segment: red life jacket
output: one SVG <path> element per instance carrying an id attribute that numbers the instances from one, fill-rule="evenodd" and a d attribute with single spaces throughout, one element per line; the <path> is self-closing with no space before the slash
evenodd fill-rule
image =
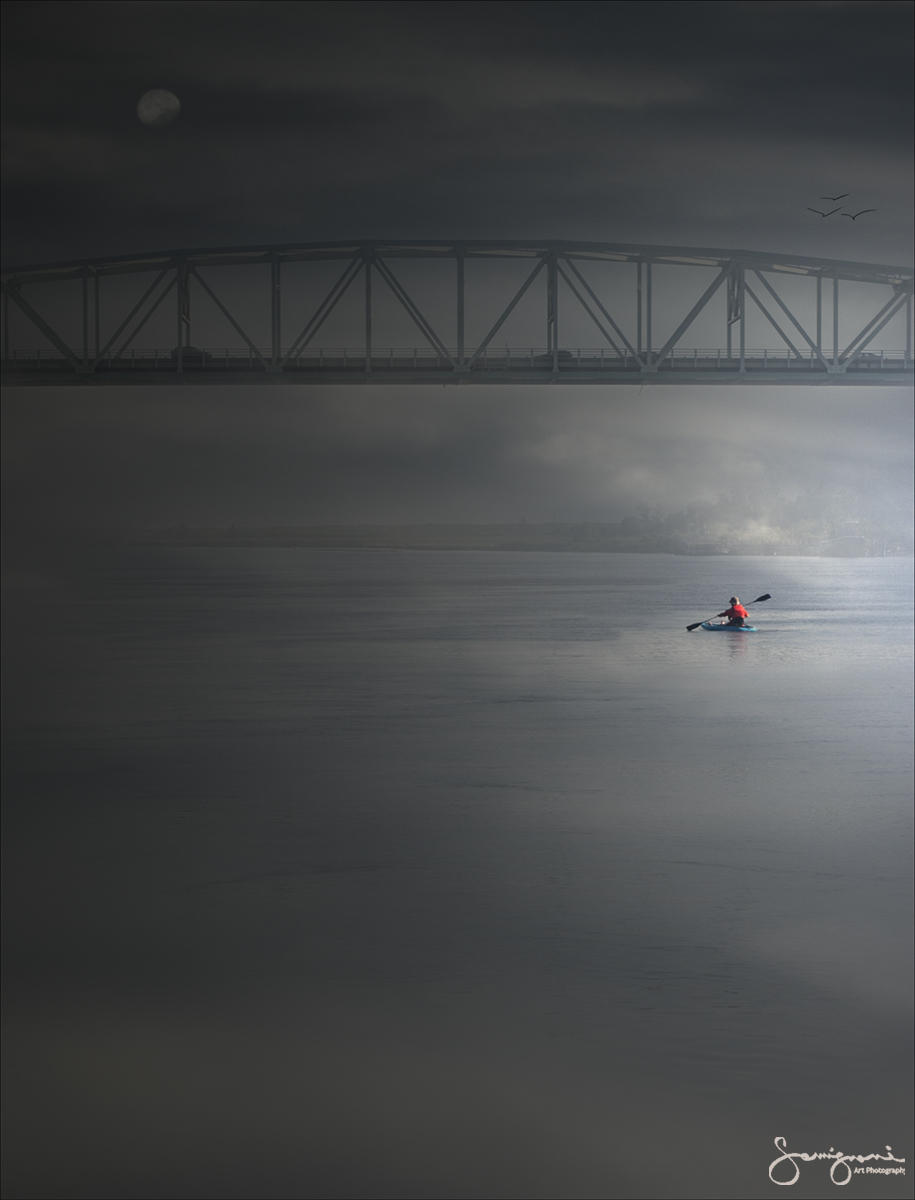
<path id="1" fill-rule="evenodd" d="M 739 603 L 732 606 L 721 615 L 723 615 L 730 619 L 739 617 L 746 621 L 748 617 L 748 613 L 746 609 L 742 604 Z"/>

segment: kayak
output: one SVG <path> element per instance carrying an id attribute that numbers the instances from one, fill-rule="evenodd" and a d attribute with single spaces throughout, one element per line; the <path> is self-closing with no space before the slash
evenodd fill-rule
<path id="1" fill-rule="evenodd" d="M 704 630 L 713 631 L 742 632 L 758 632 L 757 627 L 749 624 L 737 625 L 732 625 L 725 623 L 720 623 L 716 624 L 708 621 L 704 621 L 701 626 Z"/>
<path id="2" fill-rule="evenodd" d="M 745 634 L 758 634 L 759 631 L 755 625 L 731 625 L 725 624 L 713 625 L 709 619 L 702 622 L 702 629 L 707 629 L 710 634 Z"/>

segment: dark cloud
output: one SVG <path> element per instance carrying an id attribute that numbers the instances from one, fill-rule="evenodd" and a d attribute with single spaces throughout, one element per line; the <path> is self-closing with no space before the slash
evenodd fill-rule
<path id="1" fill-rule="evenodd" d="M 911 257 L 911 4 L 564 3 L 508 4 L 270 3 L 11 4 L 4 5 L 5 248 L 14 263 L 175 246 L 324 240 L 342 236 L 538 236 L 759 247 L 903 263 Z M 805 206 L 832 190 L 848 192 L 881 215 L 866 226 L 820 227 Z M 163 130 L 146 130 L 135 118 L 135 99 L 150 86 L 168 86 L 183 100 L 180 120 Z"/>

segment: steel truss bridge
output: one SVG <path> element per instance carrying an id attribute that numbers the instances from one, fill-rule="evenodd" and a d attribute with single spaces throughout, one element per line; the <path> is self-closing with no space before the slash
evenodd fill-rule
<path id="1" fill-rule="evenodd" d="M 643 383 L 911 384 L 913 269 L 737 250 L 560 242 L 363 241 L 173 251 L 14 269 L 3 274 L 3 374 L 8 384 L 341 383 Z"/>

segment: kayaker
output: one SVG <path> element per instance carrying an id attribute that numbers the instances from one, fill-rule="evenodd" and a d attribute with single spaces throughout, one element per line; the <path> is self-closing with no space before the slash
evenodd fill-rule
<path id="1" fill-rule="evenodd" d="M 748 618 L 748 613 L 746 609 L 740 602 L 739 597 L 733 595 L 730 599 L 730 607 L 716 615 L 720 617 L 727 617 L 729 625 L 743 625 Z"/>

